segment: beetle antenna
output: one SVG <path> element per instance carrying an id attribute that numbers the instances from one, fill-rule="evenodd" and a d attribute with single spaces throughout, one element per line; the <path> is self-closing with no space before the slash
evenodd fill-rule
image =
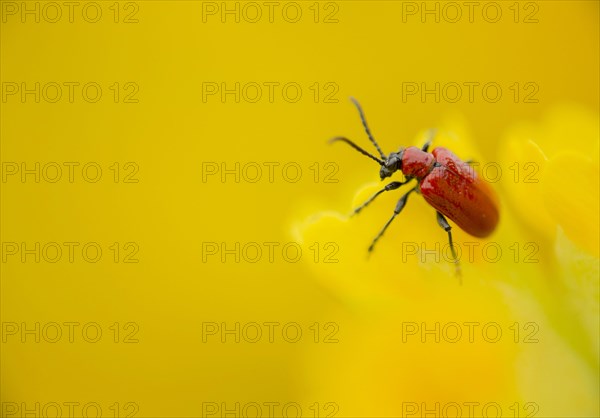
<path id="1" fill-rule="evenodd" d="M 381 160 L 364 150 L 354 143 L 348 139 L 344 137 L 335 137 L 329 140 L 330 144 L 337 141 L 343 141 L 362 154 L 376 161 L 381 165 L 384 165 L 384 161 Z"/>
<path id="2" fill-rule="evenodd" d="M 356 107 L 359 113 L 362 123 L 367 134 L 370 140 L 374 145 L 379 153 L 382 159 L 385 160 L 386 158 L 385 154 L 384 154 L 376 141 L 372 135 L 368 126 L 364 113 L 360 104 L 354 97 L 350 97 L 350 99 Z"/>

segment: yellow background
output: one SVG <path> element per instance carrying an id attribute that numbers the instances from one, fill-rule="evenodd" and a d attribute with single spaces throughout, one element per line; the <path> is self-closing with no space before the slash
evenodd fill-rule
<path id="1" fill-rule="evenodd" d="M 261 259 L 258 263 L 221 263 L 217 255 L 202 263 L 202 243 L 294 242 L 294 226 L 315 212 L 332 210 L 347 213 L 356 189 L 378 178 L 375 164 L 342 146 L 327 146 L 330 136 L 345 135 L 371 150 L 348 96 L 359 98 L 381 146 L 388 152 L 411 142 L 424 129 L 437 125 L 449 111 L 461 111 L 484 162 L 495 159 L 506 126 L 521 120 L 538 121 L 552 105 L 572 101 L 598 113 L 599 63 L 598 1 L 541 1 L 535 23 L 514 23 L 510 2 L 502 3 L 503 19 L 489 24 L 476 12 L 474 22 L 421 22 L 419 14 L 402 21 L 402 1 L 339 1 L 335 23 L 314 23 L 313 2 L 299 2 L 304 15 L 298 23 L 287 23 L 276 10 L 273 24 L 264 16 L 257 24 L 211 16 L 202 22 L 202 1 L 139 1 L 135 24 L 121 22 L 133 6 L 121 1 L 119 23 L 114 23 L 113 2 L 100 2 L 103 14 L 98 23 L 87 23 L 76 8 L 73 24 L 64 15 L 58 23 L 21 21 L 19 15 L 3 15 L 1 26 L 1 82 L 29 83 L 98 82 L 104 93 L 99 103 L 88 103 L 76 94 L 74 102 L 47 103 L 11 96 L 1 103 L 1 161 L 22 163 L 96 162 L 104 169 L 101 181 L 89 184 L 76 173 L 75 182 L 34 182 L 31 175 L 23 184 L 16 175 L 2 183 L 2 243 L 99 242 L 104 252 L 99 263 L 87 263 L 77 256 L 75 262 L 37 263 L 11 255 L 2 265 L 1 320 L 6 323 L 99 322 L 104 333 L 99 344 L 62 339 L 57 343 L 21 343 L 17 334 L 1 344 L 1 402 L 33 403 L 98 402 L 107 417 L 114 402 L 139 404 L 138 416 L 201 416 L 203 403 L 298 402 L 309 417 L 311 404 L 331 402 L 339 406 L 338 416 L 368 415 L 369 407 L 354 408 L 361 386 L 378 384 L 321 365 L 356 343 L 355 363 L 384 335 L 396 332 L 366 319 L 360 308 L 348 309 L 344 298 L 317 281 L 307 248 L 300 263 Z M 259 343 L 202 342 L 202 322 L 268 322 L 298 322 L 305 333 L 298 344 L 262 339 Z M 456 104 L 402 98 L 402 83 L 498 82 L 504 90 L 499 103 L 487 103 L 477 94 L 473 104 L 464 98 Z M 297 183 L 285 182 L 277 169 L 272 184 L 263 177 L 258 183 L 222 181 L 215 175 L 202 182 L 202 162 L 226 163 L 230 167 L 251 162 L 299 163 L 304 173 Z M 304 95 L 297 103 L 287 103 L 277 89 L 273 104 L 264 96 L 257 104 L 216 96 L 201 100 L 204 83 L 298 82 Z M 109 245 L 137 242 L 139 264 L 113 263 Z M 514 103 L 509 87 L 515 83 L 537 83 L 539 103 Z M 113 343 L 109 325 L 138 323 L 137 344 Z M 313 343 L 310 325 L 338 324 L 337 344 Z M 136 162 L 138 183 L 113 182 L 110 165 Z M 435 224 L 433 216 L 413 217 L 425 204 L 402 215 L 385 238 L 393 240 L 410 221 Z M 310 166 L 316 162 L 322 170 L 327 161 L 338 164 L 337 183 L 314 182 Z M 110 85 L 138 84 L 137 103 L 114 102 Z M 335 104 L 313 99 L 313 84 L 336 83 Z M 358 391 L 342 395 L 321 381 L 337 379 Z M 398 380 L 425 379 L 415 368 L 398 376 Z M 377 405 L 377 413 L 398 414 L 398 405 Z M 447 387 L 458 385 L 464 368 L 457 367 Z M 371 228 L 374 234 L 387 218 L 373 217 Z M 401 263 L 390 275 L 407 282 Z M 365 325 L 373 332 L 361 338 L 355 331 Z M 322 21 L 327 2 L 320 3 Z M 391 215 L 394 199 L 386 201 Z M 499 384 L 494 390 L 511 392 Z M 380 402 L 373 395 L 365 403 Z M 320 246 L 332 239 L 323 235 Z"/>

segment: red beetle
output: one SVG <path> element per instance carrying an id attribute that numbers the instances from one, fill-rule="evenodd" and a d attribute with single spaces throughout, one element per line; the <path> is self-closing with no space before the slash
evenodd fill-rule
<path id="1" fill-rule="evenodd" d="M 449 150 L 439 146 L 429 153 L 430 138 L 421 149 L 413 146 L 385 155 L 373 137 L 368 126 L 361 106 L 355 99 L 350 98 L 358 110 L 364 127 L 369 138 L 382 158 L 377 158 L 361 148 L 345 137 L 335 137 L 330 142 L 343 141 L 361 153 L 378 162 L 381 166 L 380 173 L 381 180 L 391 176 L 395 171 L 401 171 L 407 180 L 403 182 L 397 181 L 389 183 L 360 206 L 354 210 L 353 214 L 357 214 L 383 192 L 394 190 L 414 179 L 418 183 L 400 198 L 391 217 L 369 246 L 369 253 L 394 219 L 404 207 L 410 194 L 415 191 L 423 195 L 426 201 L 436 210 L 438 223 L 448 234 L 452 255 L 458 271 L 458 261 L 452 240 L 451 227 L 445 217 L 453 221 L 463 230 L 474 237 L 484 238 L 493 232 L 499 220 L 498 199 L 491 187 L 477 175 L 467 162 L 461 160 Z"/>

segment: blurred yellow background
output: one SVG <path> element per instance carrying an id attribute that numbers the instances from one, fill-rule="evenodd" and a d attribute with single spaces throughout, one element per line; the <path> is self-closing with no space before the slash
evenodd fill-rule
<path id="1" fill-rule="evenodd" d="M 506 416 L 598 416 L 597 331 L 588 332 L 597 308 L 597 275 L 591 278 L 591 313 L 580 314 L 569 308 L 551 311 L 566 280 L 547 280 L 558 267 L 554 223 L 543 238 L 508 198 L 512 184 L 493 184 L 502 197 L 502 222 L 495 240 L 539 243 L 541 264 L 533 266 L 504 260 L 492 268 L 466 265 L 461 288 L 444 260 L 435 268 L 403 263 L 396 249 L 403 238 L 432 247 L 447 240 L 422 198 L 414 195 L 369 261 L 365 259 L 369 241 L 390 216 L 399 193 L 384 197 L 361 217 L 338 226 L 306 230 L 306 220 L 318 213 L 349 213 L 356 191 L 379 179 L 376 165 L 343 145 L 327 146 L 327 139 L 343 134 L 373 152 L 348 96 L 360 99 L 376 138 L 386 152 L 421 142 L 416 136 L 429 127 L 449 126 L 465 135 L 453 141 L 461 158 L 499 162 L 505 177 L 514 175 L 504 151 L 510 126 L 526 121 L 540 125 L 557 106 L 573 106 L 586 118 L 597 118 L 599 107 L 599 3 L 595 1 L 479 2 L 324 1 L 264 2 L 139 1 L 135 2 L 1 2 L 1 188 L 1 396 L 3 416 L 62 415 L 165 417 L 218 416 L 295 416 L 300 409 L 303 416 L 419 416 L 428 408 L 439 416 L 450 403 L 476 403 L 475 416 L 482 414 L 481 406 L 497 402 Z M 506 337 L 497 345 L 480 338 L 471 343 L 402 343 L 408 322 L 434 327 L 441 321 L 499 323 Z M 524 335 L 529 322 L 538 324 L 540 341 L 522 358 L 524 344 L 512 342 L 514 322 Z M 597 162 L 598 137 L 591 136 L 581 151 Z M 565 148 L 577 148 L 579 137 L 564 137 Z M 470 238 L 455 228 L 457 243 Z M 561 152 L 561 143 L 545 155 Z M 585 221 L 597 224 L 597 213 Z M 572 392 L 555 389 L 570 384 Z"/>

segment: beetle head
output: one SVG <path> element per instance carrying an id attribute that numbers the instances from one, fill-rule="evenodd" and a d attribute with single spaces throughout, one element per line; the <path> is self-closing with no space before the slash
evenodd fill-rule
<path id="1" fill-rule="evenodd" d="M 385 160 L 381 165 L 380 174 L 381 181 L 388 177 L 391 177 L 393 173 L 399 170 L 402 171 L 402 157 L 405 149 L 401 149 L 397 152 L 392 152 Z"/>

